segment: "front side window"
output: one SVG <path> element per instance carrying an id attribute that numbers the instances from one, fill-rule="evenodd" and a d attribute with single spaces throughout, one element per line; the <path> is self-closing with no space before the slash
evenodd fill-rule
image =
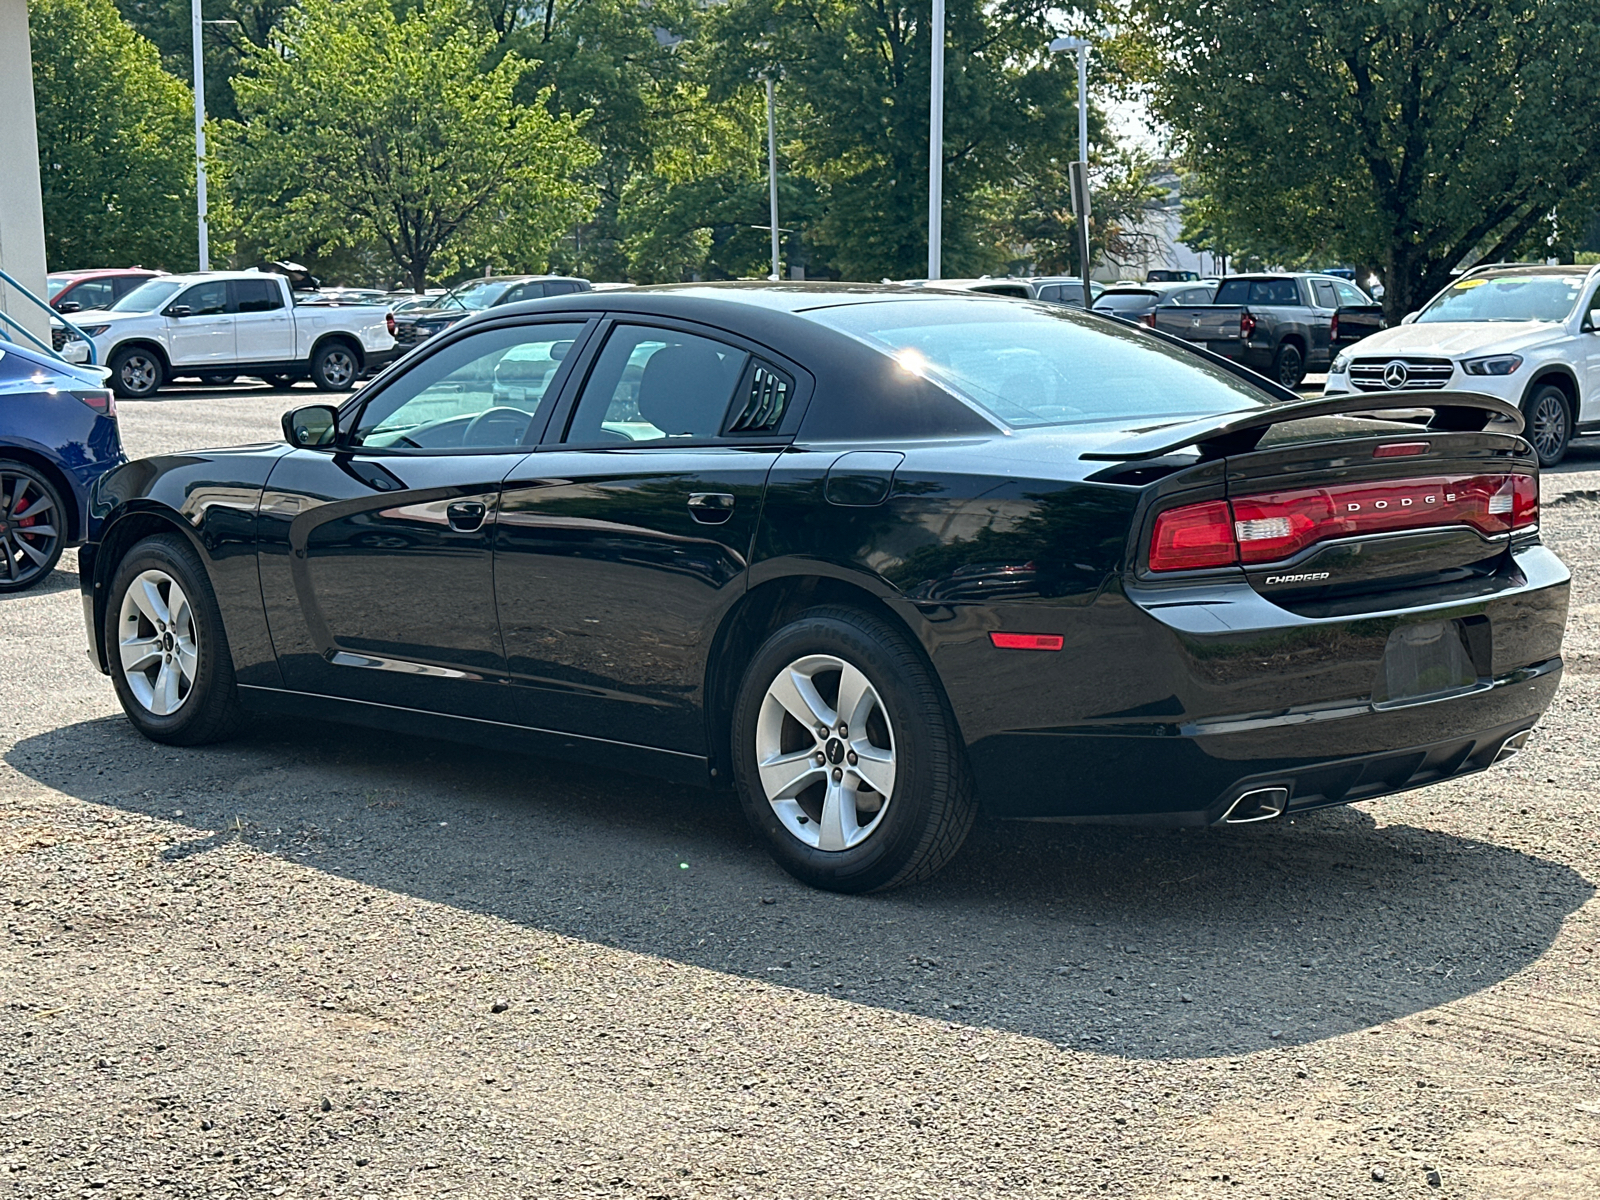
<path id="1" fill-rule="evenodd" d="M 108 307 L 114 300 L 112 284 L 110 280 L 95 280 L 85 282 L 72 289 L 66 298 L 66 302 L 78 304 L 81 310 L 87 310 Z"/>
<path id="2" fill-rule="evenodd" d="M 601 446 L 623 442 L 684 442 L 718 437 L 749 355 L 742 350 L 698 335 L 651 327 L 619 325 L 611 333 L 580 398 L 566 440 L 572 444 Z"/>
<path id="3" fill-rule="evenodd" d="M 1315 279 L 1312 283 L 1313 291 L 1318 307 L 1326 309 L 1335 309 L 1340 306 L 1334 286 L 1329 282 Z"/>
<path id="4" fill-rule="evenodd" d="M 525 445 L 544 398 L 552 393 L 567 358 L 585 326 L 580 322 L 521 326 L 485 331 L 444 348 L 395 380 L 363 409 L 351 440 L 366 448 L 438 451 L 511 450 Z"/>
<path id="5" fill-rule="evenodd" d="M 1352 284 L 1338 281 L 1333 284 L 1338 294 L 1341 306 L 1365 306 L 1374 303 L 1363 292 Z"/>
<path id="6" fill-rule="evenodd" d="M 893 358 L 902 371 L 934 381 L 1012 426 L 1026 427 L 1155 416 L 1204 415 L 1245 410 L 1267 403 L 1264 394 L 1241 379 L 1139 331 L 1137 325 L 1106 322 L 1073 309 L 1038 305 L 996 306 L 953 298 L 946 300 L 872 302 L 810 310 L 815 320 L 859 339 Z"/>
<path id="7" fill-rule="evenodd" d="M 180 289 L 182 285 L 176 282 L 152 280 L 133 290 L 112 306 L 112 311 L 140 313 L 154 312 L 163 307 Z"/>
<path id="8" fill-rule="evenodd" d="M 1428 305 L 1417 318 L 1418 323 L 1451 322 L 1525 321 L 1562 322 L 1572 313 L 1581 293 L 1584 281 L 1582 275 L 1509 275 L 1467 277 L 1452 285 Z"/>
<path id="9" fill-rule="evenodd" d="M 215 280 L 190 287 L 174 302 L 176 306 L 187 306 L 191 311 L 191 315 L 207 315 L 222 314 L 227 311 L 227 282 L 220 280 Z"/>

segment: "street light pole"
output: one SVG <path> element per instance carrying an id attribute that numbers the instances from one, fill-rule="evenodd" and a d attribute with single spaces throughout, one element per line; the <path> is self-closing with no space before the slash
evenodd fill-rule
<path id="1" fill-rule="evenodd" d="M 1091 43 L 1086 39 L 1069 36 L 1055 39 L 1049 45 L 1050 52 L 1076 51 L 1077 60 L 1079 147 L 1079 157 L 1072 175 L 1072 194 L 1077 226 L 1084 307 L 1088 310 L 1092 305 L 1090 277 L 1088 219 L 1089 215 L 1089 195 L 1087 172 L 1088 138 L 1087 107 L 1087 62 Z"/>
<path id="2" fill-rule="evenodd" d="M 928 233 L 928 255 L 927 278 L 933 280 L 941 279 L 942 245 L 942 178 L 945 54 L 945 0 L 934 0 L 931 35 L 932 59 L 931 65 L 930 110 Z"/>
<path id="3" fill-rule="evenodd" d="M 771 231 L 771 280 L 776 281 L 780 278 L 778 198 L 776 170 L 775 129 L 775 87 L 773 77 L 769 74 L 765 78 L 767 105 L 770 219 Z"/>
<path id="4" fill-rule="evenodd" d="M 210 270 L 207 215 L 207 188 L 205 168 L 206 155 L 204 125 L 205 117 L 204 85 L 202 0 L 191 0 L 193 67 L 193 89 L 196 149 L 196 175 L 198 230 L 198 269 L 203 272 Z"/>

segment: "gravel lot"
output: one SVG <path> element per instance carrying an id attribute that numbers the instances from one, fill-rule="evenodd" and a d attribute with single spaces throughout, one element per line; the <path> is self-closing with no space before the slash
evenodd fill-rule
<path id="1" fill-rule="evenodd" d="M 1565 685 L 1532 747 L 1508 766 L 1459 782 L 1264 829 L 1166 832 L 1011 824 L 979 825 L 962 856 L 931 885 L 862 900 L 805 891 L 768 863 L 730 800 L 624 776 L 348 728 L 263 721 L 235 743 L 191 752 L 160 748 L 134 734 L 85 654 L 72 557 L 43 589 L 0 601 L 0 1001 L 0 1196 L 517 1197 L 1438 1196 L 1507 1199 L 1600 1195 L 1600 963 L 1596 957 L 1600 833 L 1595 764 L 1600 744 L 1600 440 L 1545 478 L 1545 531 L 1577 576 Z M 120 406 L 130 455 L 275 437 L 286 395 L 243 387 Z"/>

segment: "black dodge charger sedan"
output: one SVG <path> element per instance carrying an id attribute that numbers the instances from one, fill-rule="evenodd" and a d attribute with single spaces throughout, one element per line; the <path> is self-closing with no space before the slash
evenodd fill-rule
<path id="1" fill-rule="evenodd" d="M 209 742 L 237 730 L 247 710 L 301 714 L 568 757 L 737 789 L 753 825 L 785 868 L 814 886 L 857 893 L 927 878 L 957 852 L 979 807 L 1001 817 L 1197 825 L 1252 821 L 1383 795 L 1482 769 L 1520 747 L 1559 685 L 1569 572 L 1539 540 L 1536 465 L 1515 409 L 1488 397 L 1439 391 L 1406 396 L 1435 415 L 1426 427 L 1358 418 L 1359 396 L 1305 400 L 1206 352 L 1102 316 L 1027 301 L 853 285 L 761 284 L 584 293 L 497 308 L 463 322 L 380 375 L 341 407 L 302 407 L 284 417 L 285 443 L 146 458 L 114 470 L 97 484 L 80 574 L 92 654 L 143 734 L 174 745 Z"/>

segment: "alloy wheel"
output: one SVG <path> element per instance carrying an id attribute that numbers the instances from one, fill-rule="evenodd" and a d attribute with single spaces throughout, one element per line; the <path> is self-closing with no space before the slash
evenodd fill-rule
<path id="1" fill-rule="evenodd" d="M 355 378 L 356 366 L 354 356 L 346 350 L 336 349 L 329 352 L 324 356 L 321 373 L 327 384 L 336 389 L 345 387 Z"/>
<path id="2" fill-rule="evenodd" d="M 178 581 L 164 571 L 152 569 L 143 572 L 131 582 L 123 597 L 119 623 L 118 646 L 122 671 L 137 702 L 156 716 L 170 716 L 180 709 L 194 690 L 198 666 L 198 633 L 194 612 Z"/>
<path id="3" fill-rule="evenodd" d="M 1542 460 L 1550 460 L 1560 453 L 1568 438 L 1568 411 L 1564 400 L 1552 391 L 1547 391 L 1538 401 L 1534 410 L 1527 435 Z"/>
<path id="4" fill-rule="evenodd" d="M 756 763 L 761 784 L 772 810 L 786 830 L 803 844 L 822 851 L 845 851 L 861 844 L 879 828 L 895 792 L 896 757 L 889 715 L 876 689 L 859 669 L 836 656 L 817 654 L 800 658 L 783 669 L 767 688 L 756 723 Z"/>
<path id="5" fill-rule="evenodd" d="M 126 389 L 131 393 L 141 395 L 155 388 L 159 380 L 159 369 L 156 363 L 151 357 L 141 354 L 133 354 L 124 359 L 120 369 L 120 379 Z"/>
<path id="6" fill-rule="evenodd" d="M 54 566 L 61 540 L 58 524 L 62 515 L 56 511 L 56 503 L 44 486 L 31 474 L 18 471 L 0 470 L 0 554 L 5 558 L 0 570 L 0 580 L 20 588 Z"/>

